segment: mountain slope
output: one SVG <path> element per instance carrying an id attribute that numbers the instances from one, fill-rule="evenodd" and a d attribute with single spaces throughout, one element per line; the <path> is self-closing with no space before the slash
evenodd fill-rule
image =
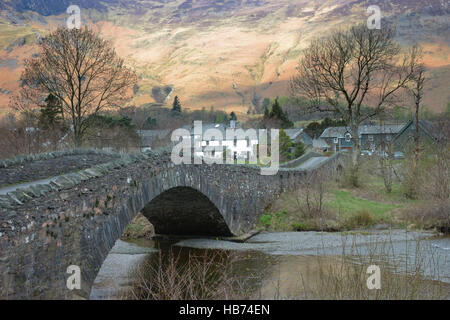
<path id="1" fill-rule="evenodd" d="M 175 94 L 182 99 L 183 106 L 191 108 L 211 107 L 246 112 L 254 97 L 270 97 L 287 93 L 287 82 L 293 74 L 302 49 L 315 37 L 325 35 L 338 27 L 365 22 L 368 16 L 366 9 L 369 2 L 361 0 L 246 0 L 159 0 L 115 0 L 111 1 L 86 0 L 78 2 L 82 8 L 83 23 L 87 23 L 101 32 L 104 37 L 113 41 L 119 54 L 140 73 L 139 89 L 133 102 L 137 105 L 154 101 L 151 90 L 156 86 L 173 86 Z M 447 83 L 450 79 L 449 58 L 450 54 L 449 9 L 439 0 L 401 0 L 397 1 L 371 0 L 369 5 L 378 4 L 385 18 L 397 25 L 399 42 L 406 46 L 418 41 L 425 47 L 427 64 L 434 78 L 430 83 L 425 101 L 427 105 L 435 109 L 442 109 L 450 99 Z M 62 0 L 2 0 L 0 5 L 0 108 L 7 104 L 8 99 L 17 88 L 22 59 L 35 53 L 35 42 L 38 38 L 59 25 L 64 25 L 65 11 L 70 1 Z"/>

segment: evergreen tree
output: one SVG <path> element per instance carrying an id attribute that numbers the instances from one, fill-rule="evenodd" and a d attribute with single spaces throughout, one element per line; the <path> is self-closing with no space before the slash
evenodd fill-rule
<path id="1" fill-rule="evenodd" d="M 265 106 L 264 109 L 264 118 L 268 119 L 269 117 L 270 119 L 270 114 L 269 110 L 267 106 Z"/>
<path id="2" fill-rule="evenodd" d="M 278 97 L 277 97 L 272 105 L 272 107 L 269 116 L 270 118 L 274 118 L 279 119 L 281 120 L 283 116 L 283 112 L 278 100 Z"/>
<path id="3" fill-rule="evenodd" d="M 293 123 L 289 120 L 287 115 L 282 109 L 280 105 L 277 97 L 272 105 L 272 108 L 269 114 L 269 118 L 277 119 L 281 121 L 281 127 L 284 129 L 289 128 L 293 126 Z"/>
<path id="4" fill-rule="evenodd" d="M 294 149 L 293 158 L 298 158 L 302 156 L 306 152 L 306 148 L 304 144 L 300 141 L 295 143 L 294 144 Z"/>
<path id="5" fill-rule="evenodd" d="M 290 150 L 292 148 L 293 144 L 290 138 L 282 128 L 279 132 L 279 149 L 282 156 L 287 159 L 290 159 L 291 155 Z"/>
<path id="6" fill-rule="evenodd" d="M 172 111 L 179 113 L 181 113 L 182 109 L 181 108 L 181 104 L 179 99 L 178 96 L 175 96 L 173 104 Z"/>
<path id="7" fill-rule="evenodd" d="M 237 117 L 234 111 L 233 110 L 230 114 L 230 120 L 233 121 L 237 121 Z"/>
<path id="8" fill-rule="evenodd" d="M 336 120 L 331 119 L 327 117 L 319 123 L 320 122 L 314 121 L 312 122 L 307 125 L 305 129 L 306 133 L 310 135 L 312 137 L 317 137 L 321 135 L 325 129 L 329 128 L 330 127 L 339 127 L 346 126 L 346 122 L 342 119 Z"/>
<path id="9" fill-rule="evenodd" d="M 268 98 L 264 98 L 262 105 L 262 110 L 264 110 L 270 106 L 270 99 Z"/>

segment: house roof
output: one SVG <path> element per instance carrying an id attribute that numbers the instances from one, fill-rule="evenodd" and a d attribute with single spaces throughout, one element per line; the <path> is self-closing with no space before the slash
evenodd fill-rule
<path id="1" fill-rule="evenodd" d="M 301 134 L 303 130 L 304 129 L 284 129 L 285 133 L 288 135 L 291 140 L 294 140 L 298 138 Z"/>
<path id="2" fill-rule="evenodd" d="M 405 127 L 405 123 L 400 125 L 359 125 L 359 134 L 362 135 L 387 134 L 397 134 Z M 351 130 L 347 125 L 346 127 L 330 127 L 324 130 L 320 138 L 345 138 L 345 134 Z"/>
<path id="3" fill-rule="evenodd" d="M 309 146 L 313 144 L 312 138 L 305 132 L 303 128 L 299 129 L 284 129 L 284 130 L 291 140 L 294 141 L 298 139 L 300 139 L 305 145 Z"/>
<path id="4" fill-rule="evenodd" d="M 326 143 L 326 141 L 320 138 L 316 139 L 313 139 L 312 142 L 313 148 L 322 149 L 331 147 Z"/>
<path id="5" fill-rule="evenodd" d="M 442 142 L 446 141 L 450 138 L 448 132 L 449 134 L 449 124 L 448 119 L 440 119 L 438 120 L 433 122 L 426 120 L 419 120 L 419 125 L 423 127 L 428 135 L 432 138 L 438 142 Z"/>
<path id="6" fill-rule="evenodd" d="M 446 138 L 444 133 L 433 123 L 431 121 L 425 120 L 419 120 L 419 128 L 427 135 L 433 140 L 441 141 L 442 140 Z M 395 138 L 396 139 L 404 133 L 410 126 L 414 125 L 414 122 L 415 121 L 411 120 L 400 130 Z"/>
<path id="7" fill-rule="evenodd" d="M 308 146 L 312 146 L 313 144 L 313 140 L 304 130 L 300 136 L 300 138 L 304 144 Z"/>

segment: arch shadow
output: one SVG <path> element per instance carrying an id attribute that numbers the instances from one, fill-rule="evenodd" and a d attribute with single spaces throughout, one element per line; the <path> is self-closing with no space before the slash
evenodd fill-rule
<path id="1" fill-rule="evenodd" d="M 224 218 L 214 203 L 205 195 L 201 192 L 191 187 L 174 187 L 163 192 L 150 201 L 142 211 L 143 215 L 152 223 L 155 229 L 155 233 L 159 235 L 186 236 L 218 236 L 229 237 L 233 236 Z"/>

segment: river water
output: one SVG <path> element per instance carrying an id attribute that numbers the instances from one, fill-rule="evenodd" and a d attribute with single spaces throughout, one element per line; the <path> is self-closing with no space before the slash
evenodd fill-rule
<path id="1" fill-rule="evenodd" d="M 232 255 L 236 270 L 242 278 L 250 281 L 254 290 L 252 298 L 271 299 L 291 299 L 308 298 L 307 289 L 324 282 L 324 272 L 334 273 L 345 257 L 345 265 L 357 265 L 361 266 L 378 265 L 382 268 L 392 269 L 392 274 L 398 278 L 405 274 L 415 274 L 420 265 L 420 277 L 433 285 L 438 284 L 443 290 L 445 299 L 450 297 L 450 237 L 437 237 L 430 233 L 416 232 L 407 232 L 403 230 L 375 231 L 370 232 L 348 233 L 297 232 L 277 233 L 262 233 L 243 243 L 206 239 L 192 239 L 165 241 L 138 240 L 131 242 L 117 241 L 101 268 L 91 291 L 90 299 L 120 299 L 129 288 L 133 279 L 131 271 L 144 262 L 158 263 L 159 255 L 171 252 L 184 258 L 192 254 L 199 256 L 205 253 L 226 252 Z"/>

